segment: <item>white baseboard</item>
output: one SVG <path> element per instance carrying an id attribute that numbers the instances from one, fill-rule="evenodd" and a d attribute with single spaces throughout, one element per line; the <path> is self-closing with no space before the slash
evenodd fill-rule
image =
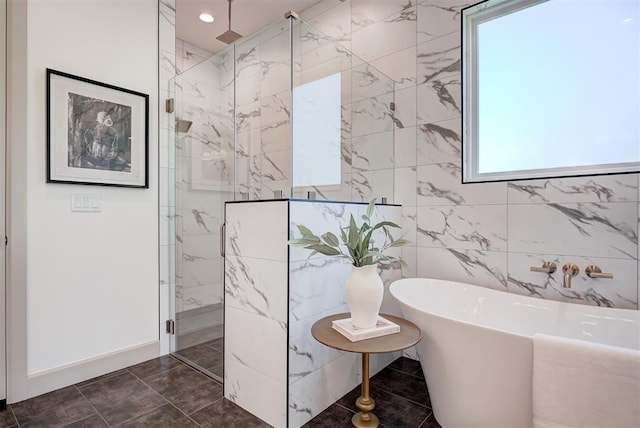
<path id="1" fill-rule="evenodd" d="M 27 378 L 26 396 L 21 397 L 11 396 L 9 403 L 14 403 L 99 376 L 137 364 L 160 356 L 160 343 L 157 339 L 143 344 L 91 358 L 75 363 L 30 375 Z"/>

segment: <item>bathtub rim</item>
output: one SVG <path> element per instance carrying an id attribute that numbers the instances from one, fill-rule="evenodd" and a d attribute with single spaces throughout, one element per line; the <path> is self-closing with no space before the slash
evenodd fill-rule
<path id="1" fill-rule="evenodd" d="M 410 278 L 403 278 L 393 281 L 389 286 L 389 292 L 398 303 L 405 305 L 417 311 L 425 313 L 452 322 L 505 334 L 532 339 L 535 333 L 531 335 L 474 322 L 436 313 L 406 301 L 400 299 L 393 291 L 393 287 L 399 287 L 398 283 L 413 281 L 434 281 L 445 285 L 445 283 L 474 287 L 492 293 L 504 293 L 512 297 L 519 298 L 523 298 L 539 300 L 552 305 L 569 305 L 577 307 L 596 308 L 603 310 L 608 310 L 623 311 L 630 314 L 634 314 L 637 319 L 628 319 L 628 321 L 635 323 L 640 330 L 640 310 L 605 307 L 590 305 L 584 305 L 568 302 L 558 301 L 547 299 L 538 299 L 534 297 L 522 295 L 494 289 L 474 284 L 457 281 L 434 278 L 427 278 L 414 277 Z M 591 341 L 557 333 L 546 333 L 563 338 Z M 636 348 L 617 345 L 607 345 L 626 349 L 630 349 L 640 351 L 640 348 Z M 602 343 L 597 340 L 592 343 Z M 546 308 L 552 310 L 554 308 Z"/>

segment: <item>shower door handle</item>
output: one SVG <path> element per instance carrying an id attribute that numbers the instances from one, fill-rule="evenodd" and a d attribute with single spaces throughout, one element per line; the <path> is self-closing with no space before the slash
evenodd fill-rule
<path id="1" fill-rule="evenodd" d="M 225 258 L 225 251 L 226 231 L 226 223 L 223 222 L 220 226 L 220 253 L 221 257 Z"/>

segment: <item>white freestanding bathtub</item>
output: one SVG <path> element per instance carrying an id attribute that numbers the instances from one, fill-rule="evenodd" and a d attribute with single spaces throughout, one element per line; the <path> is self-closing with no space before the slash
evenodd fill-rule
<path id="1" fill-rule="evenodd" d="M 421 329 L 424 338 L 416 345 L 429 390 L 435 417 L 444 428 L 470 427 L 503 428 L 532 427 L 532 399 L 533 335 L 538 333 L 578 339 L 637 350 L 640 350 L 640 311 L 587 306 L 533 298 L 455 282 L 420 278 L 396 280 L 390 287 L 391 294 L 399 301 L 403 315 Z"/>

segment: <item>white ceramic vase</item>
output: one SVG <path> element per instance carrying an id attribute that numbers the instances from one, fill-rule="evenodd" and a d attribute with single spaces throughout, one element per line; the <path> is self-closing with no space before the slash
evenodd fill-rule
<path id="1" fill-rule="evenodd" d="M 346 296 L 351 315 L 353 325 L 357 328 L 370 328 L 375 326 L 383 298 L 384 290 L 383 282 L 378 274 L 376 265 L 368 265 L 360 267 L 352 266 L 352 271 L 346 282 Z"/>

